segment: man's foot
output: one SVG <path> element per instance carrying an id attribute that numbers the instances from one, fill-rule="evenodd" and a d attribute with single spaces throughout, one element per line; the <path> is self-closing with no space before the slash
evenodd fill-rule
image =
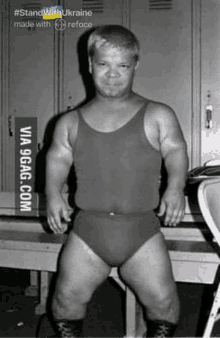
<path id="1" fill-rule="evenodd" d="M 166 321 L 158 320 L 154 320 L 156 321 L 148 321 L 147 324 L 147 335 L 144 336 L 150 338 L 164 338 L 173 337 L 174 333 L 176 329 L 177 325 Z"/>

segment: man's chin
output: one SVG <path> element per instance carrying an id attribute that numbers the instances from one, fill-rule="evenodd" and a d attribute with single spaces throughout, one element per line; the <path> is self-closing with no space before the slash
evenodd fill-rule
<path id="1" fill-rule="evenodd" d="M 106 97 L 112 98 L 116 97 L 115 98 L 122 96 L 123 96 L 124 92 L 121 90 L 116 89 L 112 89 L 110 90 L 103 90 L 102 89 L 101 94 Z"/>
<path id="2" fill-rule="evenodd" d="M 111 99 L 115 99 L 119 98 L 123 96 L 123 94 L 122 93 L 118 94 L 120 93 L 116 94 L 110 94 L 102 95 L 105 97 Z"/>

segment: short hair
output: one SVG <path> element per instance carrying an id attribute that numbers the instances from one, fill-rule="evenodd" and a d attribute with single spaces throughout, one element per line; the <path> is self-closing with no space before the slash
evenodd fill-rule
<path id="1" fill-rule="evenodd" d="M 99 26 L 95 29 L 93 31 L 90 35 L 88 40 L 87 47 L 88 55 L 92 58 L 95 52 L 95 48 L 99 48 L 105 45 L 113 47 L 127 50 L 131 51 L 134 55 L 135 60 L 138 61 L 139 59 L 140 47 L 139 42 L 135 35 L 128 29 L 122 26 L 118 25 L 102 25 L 104 26 Z"/>

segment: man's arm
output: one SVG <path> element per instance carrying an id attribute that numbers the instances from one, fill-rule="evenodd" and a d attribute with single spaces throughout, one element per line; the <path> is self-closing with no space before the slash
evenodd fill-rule
<path id="1" fill-rule="evenodd" d="M 159 136 L 161 151 L 164 161 L 168 176 L 168 183 L 167 188 L 161 200 L 160 209 L 158 215 L 161 216 L 165 214 L 165 225 L 171 225 L 175 226 L 183 219 L 185 210 L 185 203 L 184 190 L 188 166 L 188 160 L 186 143 L 183 136 L 180 126 L 173 110 L 169 107 L 164 105 L 160 109 L 158 116 Z"/>
<path id="2" fill-rule="evenodd" d="M 72 148 L 69 142 L 69 134 L 68 130 L 69 128 L 70 122 L 68 117 L 64 115 L 58 122 L 55 129 L 52 143 L 50 148 L 48 151 L 46 159 L 46 187 L 47 209 L 47 215 L 48 223 L 51 229 L 56 233 L 63 232 L 64 230 L 61 220 L 63 218 L 66 222 L 70 221 L 69 216 L 68 207 L 62 197 L 62 189 L 66 181 L 73 161 L 72 152 Z"/>

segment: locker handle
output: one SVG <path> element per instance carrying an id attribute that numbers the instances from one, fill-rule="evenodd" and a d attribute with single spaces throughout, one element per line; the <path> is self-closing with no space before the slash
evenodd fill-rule
<path id="1" fill-rule="evenodd" d="M 8 126 L 9 136 L 12 137 L 13 137 L 13 132 L 12 121 L 12 117 L 13 116 L 9 115 L 8 120 Z"/>
<path id="2" fill-rule="evenodd" d="M 211 104 L 207 104 L 206 107 L 206 127 L 207 129 L 211 129 L 212 128 L 213 110 L 213 106 Z"/>

